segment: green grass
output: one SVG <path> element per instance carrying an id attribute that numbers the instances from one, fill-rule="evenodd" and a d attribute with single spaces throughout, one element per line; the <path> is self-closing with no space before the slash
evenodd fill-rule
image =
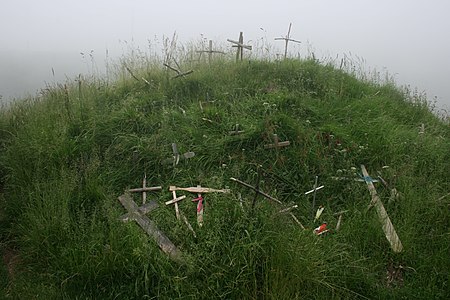
<path id="1" fill-rule="evenodd" d="M 439 199 L 450 191 L 450 132 L 448 124 L 435 116 L 422 98 L 412 98 L 393 85 L 359 80 L 353 75 L 315 60 L 255 61 L 233 62 L 219 59 L 210 65 L 203 63 L 194 66 L 195 72 L 185 78 L 174 79 L 158 66 L 149 64 L 133 71 L 137 78 L 145 78 L 149 84 L 122 73 L 114 83 L 84 78 L 47 89 L 40 97 L 17 102 L 0 113 L 0 172 L 2 180 L 1 217 L 1 249 L 17 249 L 18 257 L 14 278 L 9 277 L 5 264 L 0 269 L 2 297 L 29 299 L 325 299 L 446 299 L 449 294 L 449 197 Z M 127 188 L 139 186 L 145 172 L 149 186 L 163 185 L 163 192 L 150 193 L 147 197 L 158 201 L 160 207 L 149 215 L 185 255 L 184 264 L 171 261 L 135 223 L 123 223 L 117 218 L 125 212 L 116 198 Z M 377 189 L 404 246 L 404 252 L 396 254 L 391 251 L 374 210 L 366 210 L 371 197 L 364 183 L 333 180 L 334 176 L 354 176 L 363 163 L 373 177 L 380 171 L 389 184 L 400 192 L 400 198 L 390 203 L 390 190 L 378 184 Z M 162 203 L 172 198 L 168 186 L 199 186 L 231 188 L 231 194 L 206 194 L 205 226 L 199 228 L 196 223 L 195 205 L 188 200 L 181 202 L 180 207 L 196 230 L 197 239 L 176 218 L 172 207 L 167 207 Z M 326 206 L 322 218 L 333 229 L 337 222 L 336 212 L 345 210 L 341 231 L 318 237 L 311 232 L 320 223 L 312 221 L 311 198 L 303 194 L 313 186 L 316 174 L 325 188 L 317 193 L 316 204 Z M 254 193 L 230 181 L 231 176 L 256 185 L 259 168 L 261 189 L 284 202 L 282 207 L 260 196 L 253 207 Z M 161 163 L 172 156 L 172 142 L 177 143 L 180 152 L 195 151 L 195 157 L 174 166 Z M 288 215 L 278 214 L 279 209 L 290 204 L 298 204 L 294 214 L 308 230 L 302 230 Z M 278 150 L 264 150 L 274 132 L 291 146 Z M 400 269 L 401 279 L 387 286 L 386 273 L 390 265 Z M 245 133 L 235 136 L 228 135 L 237 123 Z M 424 123 L 425 134 L 419 134 L 419 126 Z M 239 193 L 244 203 L 240 206 Z"/>

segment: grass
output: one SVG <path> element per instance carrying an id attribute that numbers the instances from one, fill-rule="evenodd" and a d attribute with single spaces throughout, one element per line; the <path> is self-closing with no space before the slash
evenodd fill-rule
<path id="1" fill-rule="evenodd" d="M 239 63 L 217 58 L 211 65 L 201 62 L 193 65 L 195 72 L 184 78 L 171 79 L 172 75 L 152 62 L 122 61 L 138 80 L 121 68 L 114 83 L 80 77 L 74 81 L 48 88 L 38 97 L 17 102 L 0 113 L 0 171 L 2 187 L 0 236 L 3 251 L 14 249 L 17 254 L 14 277 L 9 276 L 5 263 L 0 269 L 2 296 L 6 298 L 45 299 L 179 299 L 399 299 L 403 298 L 446 299 L 449 294 L 449 197 L 442 197 L 449 192 L 450 131 L 447 123 L 434 115 L 425 101 L 416 95 L 406 94 L 391 82 L 383 83 L 360 80 L 354 75 L 314 59 L 274 61 L 250 60 Z M 126 188 L 139 186 L 145 172 L 148 185 L 162 185 L 165 191 L 148 195 L 160 203 L 160 207 L 148 215 L 186 255 L 182 264 L 171 261 L 135 223 L 121 223 L 118 218 L 125 212 L 117 200 Z M 379 170 L 391 188 L 378 184 L 377 189 L 404 246 L 404 252 L 396 254 L 391 251 L 374 210 L 366 210 L 371 198 L 364 183 L 333 180 L 335 176 L 353 178 L 363 163 L 374 177 Z M 196 223 L 195 206 L 188 199 L 179 205 L 198 234 L 196 238 L 176 218 L 172 207 L 165 207 L 162 202 L 172 199 L 167 186 L 199 186 L 231 188 L 231 194 L 206 194 L 205 226 L 199 228 Z M 311 231 L 321 223 L 312 221 L 311 198 L 303 194 L 313 186 L 316 174 L 325 188 L 317 192 L 316 204 L 326 206 L 321 220 L 334 229 L 337 222 L 336 212 L 346 210 L 341 229 L 319 237 Z M 235 177 L 254 185 L 260 175 L 260 189 L 284 202 L 281 206 L 261 197 L 255 198 L 255 193 L 234 183 L 228 178 Z M 195 151 L 195 157 L 173 166 L 161 163 L 172 156 L 172 142 L 176 142 L 180 152 Z M 263 149 L 274 133 L 292 145 L 278 150 Z M 308 230 L 303 230 L 288 216 L 277 211 L 291 204 L 299 205 L 293 213 Z M 401 193 L 399 199 L 388 201 L 393 186 Z M 233 136 L 228 134 L 238 123 L 244 134 Z M 425 134 L 419 134 L 420 125 L 425 123 Z M 389 269 L 398 271 L 395 279 Z"/>

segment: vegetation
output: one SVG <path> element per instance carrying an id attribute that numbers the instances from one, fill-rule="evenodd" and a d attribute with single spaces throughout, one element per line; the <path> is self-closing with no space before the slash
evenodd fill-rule
<path id="1" fill-rule="evenodd" d="M 217 59 L 210 63 L 201 62 L 193 66 L 194 73 L 174 80 L 172 72 L 149 62 L 139 68 L 127 61 L 114 84 L 94 78 L 82 78 L 44 90 L 39 97 L 17 102 L 0 112 L 1 229 L 0 233 L 3 263 L 0 269 L 1 296 L 7 298 L 36 299 L 352 299 L 447 299 L 450 294 L 449 277 L 450 132 L 448 122 L 437 117 L 420 95 L 403 92 L 391 82 L 382 83 L 359 79 L 354 75 L 314 59 L 274 61 L 249 60 L 238 63 Z M 184 254 L 183 263 L 170 260 L 135 222 L 124 223 L 118 218 L 126 212 L 117 199 L 127 188 L 140 186 L 145 173 L 148 186 L 163 186 L 163 192 L 148 193 L 148 198 L 159 202 L 159 208 L 147 214 Z M 378 170 L 389 186 L 375 185 L 404 247 L 403 253 L 392 253 L 374 209 L 366 209 L 371 199 L 365 183 L 356 181 L 362 163 L 375 179 Z M 231 188 L 230 194 L 204 194 L 206 203 L 204 227 L 197 227 L 193 194 L 178 192 L 188 197 L 179 205 L 196 232 L 195 238 L 184 223 L 177 221 L 173 207 L 164 205 L 172 196 L 168 191 L 169 185 Z M 316 193 L 316 206 L 323 205 L 325 209 L 319 221 L 313 222 L 312 196 L 303 194 L 314 186 L 315 175 L 325 188 Z M 175 141 L 180 152 L 194 151 L 196 156 L 174 165 L 162 163 L 173 155 L 171 145 Z M 231 181 L 231 176 L 256 186 L 284 203 L 279 205 Z M 272 133 L 291 146 L 265 150 L 264 145 L 272 142 Z M 289 216 L 278 211 L 293 204 L 299 205 L 292 212 L 307 229 L 303 229 Z M 324 221 L 328 223 L 329 233 L 317 237 L 312 230 Z M 339 231 L 335 230 L 338 219 L 335 213 L 346 210 Z M 230 135 L 236 124 L 245 132 L 239 135 Z M 393 187 L 399 192 L 399 197 L 390 197 Z M 346 177 L 351 180 L 337 180 L 333 177 Z"/>

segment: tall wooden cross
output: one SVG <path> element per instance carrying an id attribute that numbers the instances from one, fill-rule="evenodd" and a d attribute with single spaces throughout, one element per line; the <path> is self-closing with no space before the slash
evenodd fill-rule
<path id="1" fill-rule="evenodd" d="M 227 41 L 233 43 L 231 44 L 235 44 L 231 47 L 237 47 L 236 57 L 236 61 L 238 61 L 240 57 L 241 62 L 243 59 L 243 49 L 252 50 L 252 46 L 250 45 L 245 45 L 243 39 L 243 32 L 240 32 L 239 41 L 235 41 L 230 39 L 227 39 Z"/>
<path id="2" fill-rule="evenodd" d="M 221 54 L 225 54 L 225 52 L 216 50 L 213 50 L 212 45 L 212 40 L 209 40 L 209 49 L 207 50 L 200 50 L 195 52 L 200 53 L 200 56 L 203 53 L 208 53 L 208 60 L 209 64 L 211 64 L 212 56 L 212 54 L 216 53 Z"/>
<path id="3" fill-rule="evenodd" d="M 293 42 L 297 43 L 301 43 L 300 41 L 296 40 L 290 38 L 290 35 L 292 23 L 290 23 L 287 35 L 284 37 L 275 38 L 275 40 L 284 40 L 285 42 L 285 48 L 284 59 L 286 59 L 287 58 L 288 44 L 290 41 Z"/>

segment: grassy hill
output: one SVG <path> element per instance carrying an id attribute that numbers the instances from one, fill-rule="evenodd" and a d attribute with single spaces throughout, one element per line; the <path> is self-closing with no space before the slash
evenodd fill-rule
<path id="1" fill-rule="evenodd" d="M 450 294 L 449 278 L 450 262 L 450 195 L 450 130 L 447 122 L 436 117 L 422 98 L 403 92 L 392 84 L 363 81 L 337 68 L 310 60 L 259 61 L 199 63 L 189 76 L 174 79 L 171 71 L 152 65 L 130 70 L 134 77 L 124 71 L 113 84 L 97 79 L 80 78 L 67 84 L 48 88 L 39 97 L 18 102 L 0 113 L 1 227 L 0 232 L 3 263 L 0 269 L 1 296 L 7 298 L 38 299 L 333 299 L 446 299 Z M 183 261 L 172 261 L 135 222 L 124 223 L 118 218 L 126 212 L 117 199 L 126 189 L 140 187 L 145 173 L 148 186 L 162 186 L 163 191 L 147 193 L 148 200 L 156 200 L 160 207 L 147 214 L 183 253 Z M 374 208 L 367 209 L 371 199 L 366 183 L 357 181 L 363 163 L 373 178 L 380 175 L 388 184 L 374 183 L 404 247 L 401 253 L 393 253 L 385 236 Z M 232 189 L 228 194 L 205 194 L 204 227 L 197 226 L 195 193 L 177 192 L 188 197 L 178 205 L 196 232 L 195 238 L 185 224 L 177 220 L 173 206 L 164 205 L 173 195 L 167 190 L 172 184 L 180 187 L 197 186 Z M 176 143 L 180 153 L 195 152 L 195 156 L 175 164 L 164 162 L 172 157 L 172 143 Z M 232 181 L 231 177 L 247 182 L 281 201 L 280 205 Z M 273 142 L 273 134 L 290 143 L 288 147 L 267 150 L 264 146 Z M 302 229 L 290 215 L 278 211 L 293 205 L 299 206 L 292 213 L 306 229 Z M 303 194 L 314 186 L 316 176 L 323 189 L 317 191 L 313 208 L 313 195 Z M 318 237 L 312 231 L 325 221 L 331 231 Z M 319 220 L 313 222 L 313 213 L 321 205 L 325 208 Z M 339 211 L 345 211 L 340 228 L 336 231 Z M 238 135 L 229 134 L 237 125 L 243 132 Z M 395 187 L 399 197 L 390 196 Z M 134 194 L 134 200 L 139 203 L 139 194 Z"/>

